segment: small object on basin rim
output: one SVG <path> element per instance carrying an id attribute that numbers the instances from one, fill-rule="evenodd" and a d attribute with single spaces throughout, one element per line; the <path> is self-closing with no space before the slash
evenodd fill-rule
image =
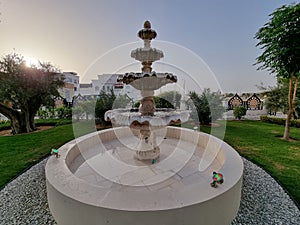
<path id="1" fill-rule="evenodd" d="M 224 181 L 223 175 L 221 173 L 213 172 L 213 183 L 212 181 L 211 186 L 215 188 L 219 186 L 216 184 L 222 184 Z"/>
<path id="2" fill-rule="evenodd" d="M 55 155 L 57 159 L 60 155 L 58 149 L 52 149 L 51 151 L 51 155 Z"/>

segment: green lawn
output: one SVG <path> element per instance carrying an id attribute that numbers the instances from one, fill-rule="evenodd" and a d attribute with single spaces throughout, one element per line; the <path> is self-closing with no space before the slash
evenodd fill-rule
<path id="1" fill-rule="evenodd" d="M 72 124 L 58 126 L 47 130 L 27 134 L 23 134 L 12 136 L 0 136 L 0 188 L 4 185 L 11 179 L 17 175 L 25 169 L 39 161 L 44 157 L 50 154 L 51 148 L 57 148 L 70 140 L 74 139 L 73 130 Z M 94 129 L 96 129 L 90 124 L 86 123 L 84 124 L 80 123 L 80 131 L 77 132 L 76 136 L 87 133 Z"/>
<path id="2" fill-rule="evenodd" d="M 300 128 L 291 128 L 291 135 L 295 140 L 289 142 L 279 138 L 283 135 L 284 126 L 260 122 L 261 121 L 246 121 L 228 121 L 226 125 L 225 141 L 235 148 L 240 154 L 262 167 L 280 182 L 292 195 L 300 204 Z M 74 138 L 72 125 L 68 124 L 55 127 L 47 130 L 34 133 L 11 136 L 0 136 L 0 188 L 12 178 L 29 166 L 34 164 L 50 153 L 50 149 L 59 147 L 68 141 Z M 81 126 L 80 132 L 84 134 L 94 129 L 93 125 L 89 124 L 85 126 Z M 210 127 L 201 127 L 201 131 L 210 133 Z M 217 134 L 222 128 L 214 128 Z"/>
<path id="3" fill-rule="evenodd" d="M 300 204 L 300 128 L 291 128 L 291 137 L 295 140 L 289 141 L 281 139 L 284 131 L 284 126 L 255 121 L 245 120 L 243 121 L 227 121 L 226 127 L 226 131 L 224 140 L 238 151 L 241 155 L 260 166 L 280 182 L 294 198 Z M 205 132 L 210 132 L 208 127 L 203 127 L 201 130 Z"/>

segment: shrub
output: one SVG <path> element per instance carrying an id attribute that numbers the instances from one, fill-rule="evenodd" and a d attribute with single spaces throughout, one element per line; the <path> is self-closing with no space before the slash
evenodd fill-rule
<path id="1" fill-rule="evenodd" d="M 260 116 L 260 120 L 263 122 L 267 122 L 269 123 L 281 125 L 285 125 L 286 121 L 286 119 L 284 118 L 270 117 L 263 115 L 264 116 Z M 295 120 L 291 120 L 290 126 L 300 128 L 300 119 L 295 119 L 297 120 L 293 119 Z"/>
<path id="2" fill-rule="evenodd" d="M 234 108 L 233 113 L 233 114 L 235 118 L 240 120 L 242 117 L 246 115 L 247 109 L 245 107 L 241 106 L 238 106 Z"/>
<path id="3" fill-rule="evenodd" d="M 188 109 L 192 110 L 190 117 L 195 121 L 199 120 L 200 124 L 208 124 L 222 117 L 223 111 L 224 113 L 224 108 L 222 105 L 222 96 L 220 92 L 211 92 L 210 89 L 204 89 L 204 90 L 201 95 L 200 95 L 195 92 L 190 92 L 189 95 L 190 99 L 186 102 Z"/>
<path id="4" fill-rule="evenodd" d="M 141 103 L 140 101 L 136 101 L 133 106 L 135 108 L 139 108 L 139 107 Z"/>

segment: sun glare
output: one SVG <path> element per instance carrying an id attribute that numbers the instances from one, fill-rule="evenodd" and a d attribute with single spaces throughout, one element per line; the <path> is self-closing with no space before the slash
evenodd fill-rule
<path id="1" fill-rule="evenodd" d="M 27 67 L 37 66 L 39 63 L 39 61 L 37 59 L 29 57 L 25 57 L 25 63 Z"/>

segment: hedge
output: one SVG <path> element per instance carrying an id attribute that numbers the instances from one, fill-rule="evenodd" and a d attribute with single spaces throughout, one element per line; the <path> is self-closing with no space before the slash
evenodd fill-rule
<path id="1" fill-rule="evenodd" d="M 72 120 L 70 119 L 39 119 L 35 120 L 35 125 L 38 126 L 58 126 L 62 125 L 71 124 L 72 122 Z M 0 131 L 4 130 L 11 129 L 10 122 L 8 121 L 0 121 Z"/>
<path id="2" fill-rule="evenodd" d="M 266 122 L 274 124 L 285 125 L 285 123 L 286 119 L 284 118 L 269 117 L 264 115 L 259 117 L 262 122 Z M 290 123 L 290 126 L 300 128 L 300 119 L 292 119 Z"/>

